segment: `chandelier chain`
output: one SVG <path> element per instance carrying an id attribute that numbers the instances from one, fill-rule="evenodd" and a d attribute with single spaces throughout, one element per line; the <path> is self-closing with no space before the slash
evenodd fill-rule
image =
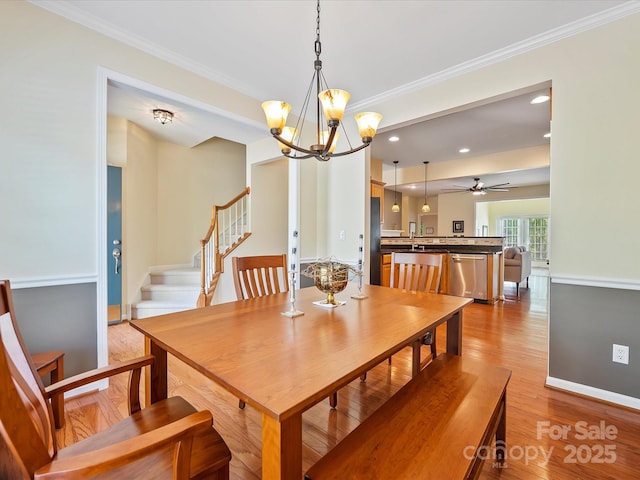
<path id="1" fill-rule="evenodd" d="M 316 59 L 314 63 L 314 74 L 302 107 L 302 110 L 296 121 L 296 128 L 286 127 L 286 120 L 292 105 L 282 101 L 271 101 L 263 102 L 262 106 L 267 118 L 267 122 L 271 135 L 279 142 L 282 154 L 287 157 L 300 159 L 314 157 L 319 160 L 326 161 L 333 157 L 348 155 L 370 146 L 382 116 L 375 112 L 360 112 L 354 116 L 363 145 L 353 147 L 342 120 L 350 94 L 343 90 L 329 88 L 322 72 L 320 29 L 320 1 L 317 0 L 316 37 L 314 48 Z M 312 105 L 311 96 L 315 85 L 316 110 L 315 114 L 316 138 L 316 143 L 307 148 L 302 147 L 298 141 L 303 138 L 301 133 L 305 122 L 307 108 Z M 344 136 L 349 149 L 339 152 L 334 152 L 339 135 Z M 322 116 L 326 119 L 324 130 Z M 342 133 L 337 133 L 340 128 Z"/>
<path id="2" fill-rule="evenodd" d="M 321 53 L 320 31 L 320 5 L 319 0 L 318 0 L 317 5 L 317 15 L 316 24 L 317 22 L 316 30 L 316 34 L 315 51 L 318 61 Z"/>

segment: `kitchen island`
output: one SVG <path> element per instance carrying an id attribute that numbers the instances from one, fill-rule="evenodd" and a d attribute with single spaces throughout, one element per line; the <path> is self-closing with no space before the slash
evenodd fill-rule
<path id="1" fill-rule="evenodd" d="M 503 255 L 504 237 L 473 237 L 456 236 L 452 237 L 382 237 L 380 244 L 380 258 L 381 270 L 380 285 L 389 286 L 391 273 L 391 253 L 411 251 L 438 254 L 443 255 L 443 269 L 441 279 L 440 293 L 473 298 L 476 302 L 491 303 L 504 299 L 503 289 L 504 269 Z"/>

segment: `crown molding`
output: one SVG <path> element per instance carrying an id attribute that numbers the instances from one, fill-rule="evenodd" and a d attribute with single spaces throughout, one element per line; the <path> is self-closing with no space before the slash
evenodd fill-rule
<path id="1" fill-rule="evenodd" d="M 545 32 L 509 46 L 414 81 L 375 96 L 350 105 L 346 112 L 360 111 L 378 103 L 384 102 L 403 95 L 408 94 L 445 81 L 500 62 L 519 55 L 601 26 L 640 12 L 640 1 L 630 1 L 623 4 Z"/>
<path id="2" fill-rule="evenodd" d="M 485 67 L 524 53 L 640 12 L 640 1 L 632 0 L 619 5 L 557 28 L 474 59 L 406 84 L 383 93 L 350 105 L 347 111 L 359 111 L 372 105 L 392 99 Z M 253 98 L 258 98 L 257 92 L 251 87 L 203 65 L 169 51 L 137 36 L 129 34 L 109 23 L 105 22 L 94 16 L 81 11 L 65 0 L 27 0 L 32 4 L 64 17 L 70 20 L 191 72 L 209 79 Z"/>
<path id="3" fill-rule="evenodd" d="M 132 35 L 97 17 L 80 10 L 65 0 L 27 0 L 28 2 L 104 35 L 172 64 L 244 94 L 256 98 L 256 92 L 247 85 L 239 83 L 238 79 L 234 79 L 194 61 L 170 51 L 136 35 Z"/>

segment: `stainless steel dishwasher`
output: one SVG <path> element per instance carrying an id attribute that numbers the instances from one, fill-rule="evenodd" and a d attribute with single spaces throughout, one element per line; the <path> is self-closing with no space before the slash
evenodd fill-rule
<path id="1" fill-rule="evenodd" d="M 467 297 L 485 301 L 488 301 L 487 274 L 487 254 L 450 254 L 449 266 L 450 278 L 450 294 L 456 296 Z"/>

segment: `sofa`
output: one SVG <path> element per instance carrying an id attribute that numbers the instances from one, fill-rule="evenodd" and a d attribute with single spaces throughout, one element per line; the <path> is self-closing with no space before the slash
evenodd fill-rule
<path id="1" fill-rule="evenodd" d="M 519 284 L 526 280 L 526 287 L 529 288 L 528 279 L 531 273 L 531 253 L 523 246 L 514 246 L 505 248 L 503 253 L 504 259 L 504 281 L 515 282 L 516 284 L 516 294 L 519 295 Z"/>

